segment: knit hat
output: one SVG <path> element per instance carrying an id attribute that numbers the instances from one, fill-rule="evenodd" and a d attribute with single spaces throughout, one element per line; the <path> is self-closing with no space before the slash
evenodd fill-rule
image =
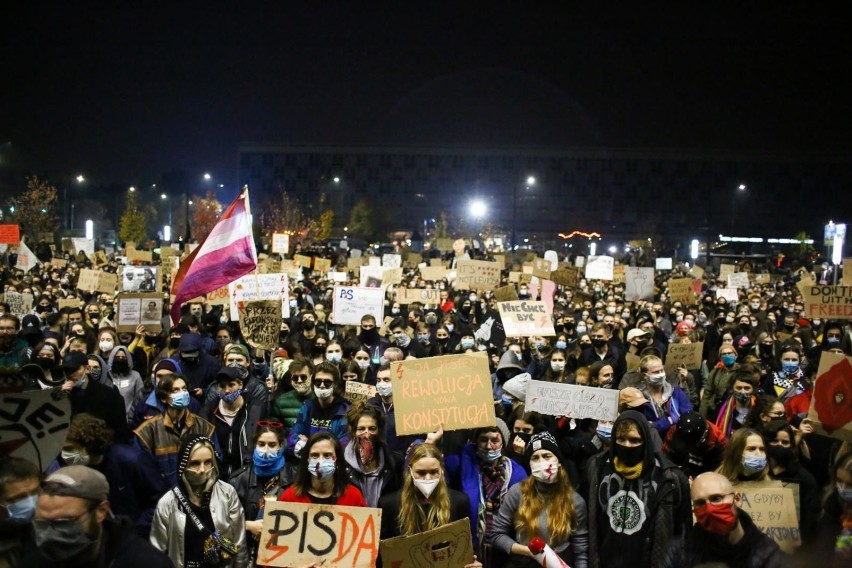
<path id="1" fill-rule="evenodd" d="M 552 453 L 556 456 L 560 463 L 564 462 L 563 455 L 553 435 L 546 431 L 533 434 L 526 446 L 524 454 L 524 458 L 528 463 L 534 451 L 546 450 Z"/>
<path id="2" fill-rule="evenodd" d="M 526 393 L 532 376 L 528 373 L 522 373 L 505 382 L 503 386 L 503 392 L 508 394 L 521 401 L 525 401 L 526 397 Z"/>

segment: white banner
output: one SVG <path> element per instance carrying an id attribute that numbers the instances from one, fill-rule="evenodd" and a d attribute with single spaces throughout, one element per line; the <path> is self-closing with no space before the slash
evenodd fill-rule
<path id="1" fill-rule="evenodd" d="M 592 418 L 598 420 L 614 421 L 618 413 L 619 390 L 533 380 L 529 382 L 526 395 L 525 408 L 527 412 L 534 412 L 554 416 L 563 416 L 571 418 Z"/>
<path id="2" fill-rule="evenodd" d="M 383 322 L 385 292 L 383 288 L 374 288 L 334 286 L 333 309 L 334 325 L 359 325 L 363 316 L 369 314 L 374 316 L 377 323 Z"/>

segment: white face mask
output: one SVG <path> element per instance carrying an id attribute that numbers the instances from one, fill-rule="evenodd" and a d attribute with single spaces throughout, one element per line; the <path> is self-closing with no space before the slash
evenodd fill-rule
<path id="1" fill-rule="evenodd" d="M 412 480 L 415 486 L 427 500 L 431 496 L 440 481 L 440 478 L 433 479 L 429 480 L 421 479 L 416 479 L 412 477 Z"/>
<path id="2" fill-rule="evenodd" d="M 358 359 L 360 360 L 356 360 L 356 363 L 361 370 L 365 370 L 369 368 L 370 366 L 370 360 L 368 359 Z"/>
<path id="3" fill-rule="evenodd" d="M 387 397 L 391 395 L 393 391 L 393 384 L 390 382 L 378 382 L 376 385 L 376 389 L 378 394 L 383 397 Z"/>
<path id="4" fill-rule="evenodd" d="M 114 347 L 114 343 L 111 341 L 105 340 L 99 342 L 99 347 L 102 352 L 107 352 L 111 351 Z"/>
<path id="5" fill-rule="evenodd" d="M 315 386 L 314 391 L 318 399 L 325 399 L 330 398 L 333 394 L 333 388 L 316 388 Z"/>
<path id="6" fill-rule="evenodd" d="M 551 361 L 551 369 L 554 371 L 558 372 L 563 370 L 565 366 L 565 362 L 563 362 Z"/>
<path id="7" fill-rule="evenodd" d="M 557 479 L 557 475 L 559 468 L 559 463 L 557 459 L 553 461 L 539 461 L 530 465 L 531 474 L 535 479 L 543 482 L 549 484 L 555 483 Z"/>

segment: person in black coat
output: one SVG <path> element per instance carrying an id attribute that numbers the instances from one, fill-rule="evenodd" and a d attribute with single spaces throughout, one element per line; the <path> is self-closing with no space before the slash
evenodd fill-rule
<path id="1" fill-rule="evenodd" d="M 118 442 L 125 442 L 131 440 L 131 432 L 127 424 L 124 400 L 116 388 L 107 386 L 90 379 L 87 374 L 88 358 L 84 354 L 77 352 L 69 352 L 63 359 L 61 370 L 65 376 L 65 380 L 60 388 L 61 392 L 68 396 L 71 402 L 72 416 L 83 413 L 90 414 L 104 420 L 114 434 L 114 439 Z"/>

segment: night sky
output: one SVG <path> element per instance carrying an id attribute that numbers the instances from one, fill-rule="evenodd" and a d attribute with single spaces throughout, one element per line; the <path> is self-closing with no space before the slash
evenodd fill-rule
<path id="1" fill-rule="evenodd" d="M 237 147 L 244 142 L 340 145 L 539 145 L 732 150 L 767 153 L 847 155 L 852 148 L 849 117 L 851 45 L 846 14 L 804 5 L 725 10 L 654 4 L 655 8 L 625 8 L 623 3 L 606 3 L 608 9 L 568 8 L 559 3 L 300 3 L 228 11 L 208 3 L 194 8 L 169 6 L 80 10 L 75 3 L 40 9 L 5 7 L 0 126 L 2 169 L 42 173 L 59 184 L 82 172 L 95 183 L 153 184 L 166 171 L 210 172 L 230 188 L 237 182 Z"/>

